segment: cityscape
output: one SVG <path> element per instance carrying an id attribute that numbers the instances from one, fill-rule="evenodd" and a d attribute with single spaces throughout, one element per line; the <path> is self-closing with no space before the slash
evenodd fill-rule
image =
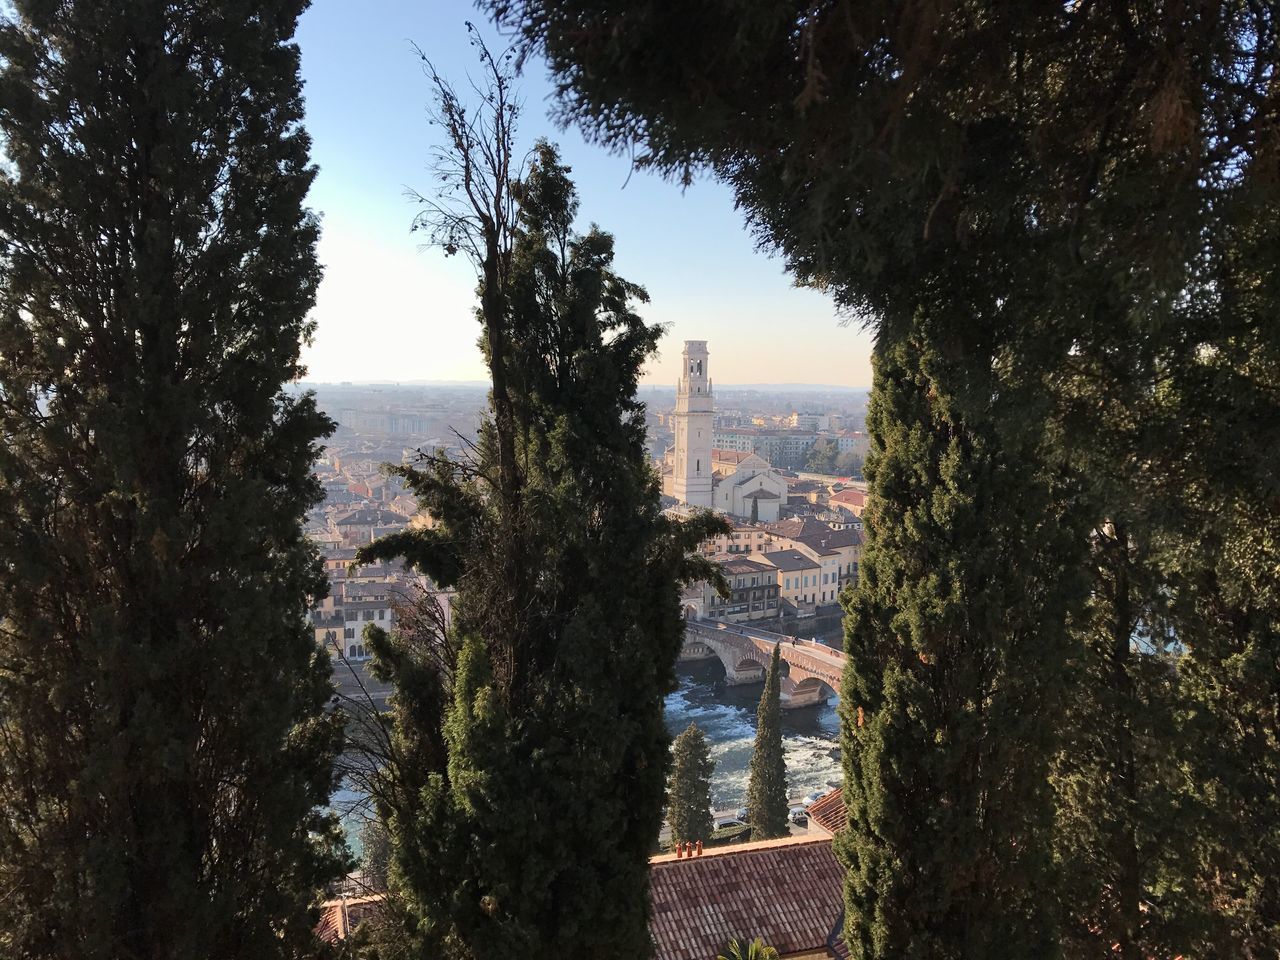
<path id="1" fill-rule="evenodd" d="M 675 518 L 697 509 L 714 509 L 732 519 L 732 530 L 706 541 L 699 549 L 720 568 L 730 587 L 724 598 L 706 580 L 689 585 L 681 598 L 685 617 L 718 626 L 751 623 L 760 637 L 803 635 L 805 644 L 823 644 L 834 670 L 800 688 L 802 669 L 793 665 L 782 692 L 790 796 L 800 805 L 807 794 L 838 795 L 839 771 L 835 710 L 843 632 L 839 595 L 856 578 L 866 489 L 861 470 L 867 450 L 864 391 L 721 389 L 733 406 L 722 411 L 711 388 L 709 351 L 704 341 L 684 345 L 686 374 L 673 391 L 645 390 L 646 447 L 664 487 L 663 506 Z M 335 654 L 337 687 L 348 697 L 370 696 L 375 709 L 385 710 L 392 690 L 367 674 L 373 653 L 362 640 L 366 623 L 393 631 L 398 611 L 428 593 L 447 611 L 453 595 L 401 562 L 352 566 L 360 547 L 429 520 L 420 515 L 413 495 L 385 466 L 416 463 L 425 450 L 460 458 L 475 443 L 486 400 L 481 386 L 317 385 L 319 403 L 338 425 L 315 469 L 326 499 L 309 513 L 306 532 L 319 547 L 329 579 L 329 594 L 311 613 L 317 642 Z M 678 690 L 665 699 L 668 726 L 674 737 L 694 718 L 706 729 L 716 763 L 712 800 L 727 818 L 744 802 L 758 685 L 764 681 L 764 653 L 747 662 L 735 657 L 718 642 L 700 643 L 688 627 Z M 360 828 L 370 815 L 365 793 L 348 788 L 337 796 L 353 846 L 360 848 Z M 706 398 L 701 411 L 690 412 L 690 396 Z M 690 474 L 678 483 L 673 474 L 677 466 Z M 691 492 L 701 478 L 705 489 Z"/>
<path id="2" fill-rule="evenodd" d="M 577 0 L 130 0 L 14 0 L 0 6 L 0 960 L 1274 960 L 1280 942 L 1280 2 L 1030 4 L 990 0 L 864 0 L 855 4 Z"/>

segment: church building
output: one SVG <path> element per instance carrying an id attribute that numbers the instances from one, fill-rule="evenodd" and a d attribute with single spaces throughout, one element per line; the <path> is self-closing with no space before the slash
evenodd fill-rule
<path id="1" fill-rule="evenodd" d="M 689 506 L 710 509 L 734 516 L 768 522 L 778 520 L 780 507 L 786 503 L 786 482 L 762 457 L 714 450 L 712 444 L 714 409 L 706 341 L 685 341 L 682 357 L 682 374 L 677 386 L 676 405 L 673 417 L 674 449 L 667 452 L 663 470 L 663 493 Z"/>

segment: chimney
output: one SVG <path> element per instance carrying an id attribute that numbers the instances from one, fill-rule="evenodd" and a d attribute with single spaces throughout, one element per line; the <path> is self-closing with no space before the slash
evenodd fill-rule
<path id="1" fill-rule="evenodd" d="M 699 857 L 702 855 L 703 849 L 703 840 L 698 840 L 696 844 L 696 851 L 695 855 Z"/>
<path id="2" fill-rule="evenodd" d="M 684 847 L 682 843 L 677 843 L 676 847 L 677 859 L 683 859 L 684 853 L 683 854 Z"/>

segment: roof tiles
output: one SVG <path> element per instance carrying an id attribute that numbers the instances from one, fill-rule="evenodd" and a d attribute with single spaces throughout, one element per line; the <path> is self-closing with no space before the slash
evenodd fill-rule
<path id="1" fill-rule="evenodd" d="M 835 788 L 808 807 L 808 814 L 811 821 L 816 823 L 828 832 L 833 834 L 847 827 L 847 810 L 843 800 L 841 788 Z"/>
<path id="2" fill-rule="evenodd" d="M 824 948 L 842 908 L 842 871 L 834 855 L 829 838 L 820 837 L 753 844 L 683 860 L 664 858 L 651 864 L 651 930 L 655 943 L 657 960 L 713 960 L 731 938 L 761 937 L 782 954 Z"/>

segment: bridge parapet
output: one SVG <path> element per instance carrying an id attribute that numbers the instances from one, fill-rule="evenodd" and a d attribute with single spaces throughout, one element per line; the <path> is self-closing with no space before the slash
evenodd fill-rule
<path id="1" fill-rule="evenodd" d="M 720 622 L 691 619 L 686 622 L 685 645 L 682 658 L 699 660 L 713 654 L 720 659 L 725 668 L 726 682 L 731 684 L 757 682 L 764 677 L 765 668 L 775 646 L 779 647 L 780 658 L 788 664 L 788 676 L 782 679 L 782 704 L 785 709 L 825 702 L 832 691 L 838 691 L 846 654 L 816 642 Z"/>

